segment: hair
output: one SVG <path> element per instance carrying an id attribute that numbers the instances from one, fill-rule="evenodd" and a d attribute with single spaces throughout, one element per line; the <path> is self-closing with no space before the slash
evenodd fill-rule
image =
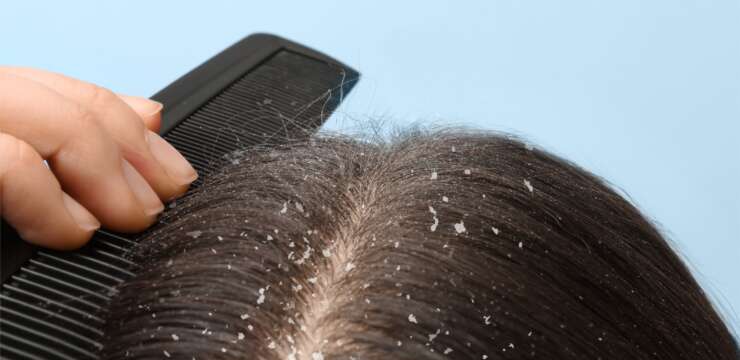
<path id="1" fill-rule="evenodd" d="M 108 309 L 102 357 L 106 359 L 329 359 L 738 359 L 738 344 L 689 271 L 653 224 L 601 179 L 567 161 L 508 136 L 480 132 L 446 131 L 427 133 L 416 131 L 383 143 L 336 137 L 317 137 L 307 141 L 245 149 L 236 159 L 168 212 L 160 224 L 136 246 L 130 257 L 142 266 L 135 277 L 121 285 Z"/>

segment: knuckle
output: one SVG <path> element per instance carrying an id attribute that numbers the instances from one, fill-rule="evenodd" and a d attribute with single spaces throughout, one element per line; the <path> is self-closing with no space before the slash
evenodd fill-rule
<path id="1" fill-rule="evenodd" d="M 71 116 L 72 122 L 72 133 L 82 134 L 89 135 L 89 131 L 96 131 L 100 128 L 98 122 L 94 113 L 82 105 L 78 105 L 73 107 Z"/>
<path id="2" fill-rule="evenodd" d="M 102 107 L 112 103 L 117 99 L 116 95 L 111 91 L 103 87 L 98 86 L 94 84 L 86 83 L 82 85 L 83 98 L 89 103 L 93 106 L 100 106 Z"/>

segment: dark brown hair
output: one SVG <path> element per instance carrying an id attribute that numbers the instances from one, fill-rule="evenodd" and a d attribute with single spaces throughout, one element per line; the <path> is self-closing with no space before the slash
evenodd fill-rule
<path id="1" fill-rule="evenodd" d="M 659 232 L 639 211 L 600 179 L 566 161 L 507 136 L 479 132 L 447 131 L 432 133 L 412 132 L 388 142 L 372 142 L 324 136 L 287 145 L 247 149 L 233 159 L 235 163 L 209 179 L 197 192 L 179 202 L 131 255 L 143 266 L 135 278 L 123 284 L 108 311 L 103 354 L 106 359 L 138 358 L 219 359 L 440 359 L 738 359 L 737 343 L 699 286 Z"/>

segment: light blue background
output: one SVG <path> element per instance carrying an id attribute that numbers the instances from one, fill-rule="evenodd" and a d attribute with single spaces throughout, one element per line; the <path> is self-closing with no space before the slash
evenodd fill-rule
<path id="1" fill-rule="evenodd" d="M 332 130 L 349 128 L 358 119 L 381 117 L 401 125 L 412 121 L 463 124 L 518 133 L 552 151 L 573 160 L 623 188 L 633 200 L 673 240 L 711 296 L 737 329 L 740 307 L 740 149 L 740 1 L 682 0 L 556 1 L 295 1 L 209 1 L 201 3 L 176 1 L 3 1 L 0 5 L 0 63 L 31 66 L 54 70 L 126 93 L 150 95 L 243 36 L 260 31 L 276 33 L 321 50 L 359 69 L 365 77 L 327 127 Z"/>

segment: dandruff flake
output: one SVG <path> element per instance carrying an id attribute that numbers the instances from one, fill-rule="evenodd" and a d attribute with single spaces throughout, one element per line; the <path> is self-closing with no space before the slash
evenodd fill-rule
<path id="1" fill-rule="evenodd" d="M 436 180 L 438 177 L 438 175 L 436 171 L 433 171 L 431 174 L 430 179 L 432 180 Z"/>
<path id="2" fill-rule="evenodd" d="M 458 223 L 456 223 L 455 222 L 454 227 L 457 233 L 462 233 L 466 231 L 466 229 L 464 225 L 464 223 L 462 220 Z"/>
<path id="3" fill-rule="evenodd" d="M 197 231 L 191 231 L 186 233 L 186 235 L 191 237 L 194 238 L 198 238 L 202 233 L 202 231 L 201 231 L 195 230 Z"/>
<path id="4" fill-rule="evenodd" d="M 265 290 L 265 288 L 260 288 L 259 291 L 259 296 L 257 300 L 257 304 L 261 304 L 264 303 L 265 299 L 265 294 L 264 296 Z"/>
<path id="5" fill-rule="evenodd" d="M 524 178 L 523 182 L 525 186 L 531 194 L 533 191 L 533 187 L 529 180 L 525 179 Z"/>
<path id="6" fill-rule="evenodd" d="M 408 321 L 412 323 L 417 324 L 418 322 L 414 314 L 409 314 L 408 317 Z"/>

